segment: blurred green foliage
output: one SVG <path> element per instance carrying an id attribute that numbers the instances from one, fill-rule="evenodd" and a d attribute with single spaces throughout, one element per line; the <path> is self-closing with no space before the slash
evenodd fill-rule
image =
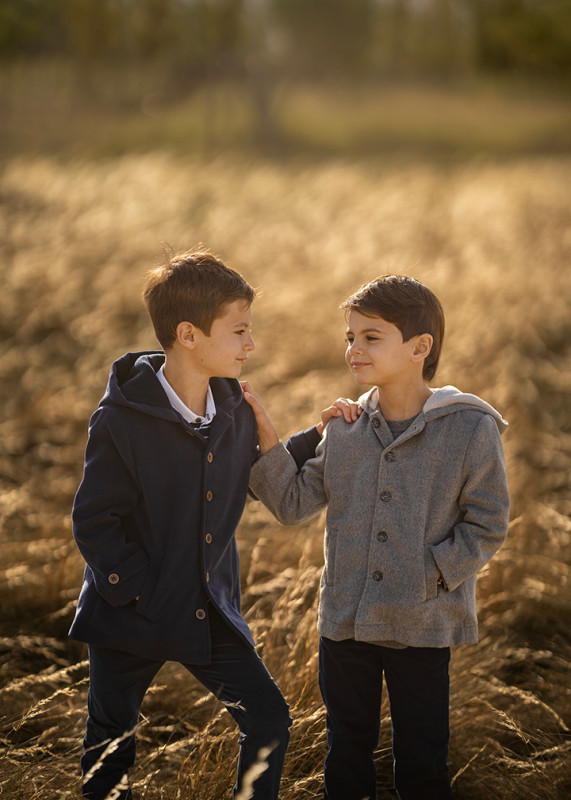
<path id="1" fill-rule="evenodd" d="M 295 76 L 367 73 L 375 76 L 389 74 L 448 76 L 467 70 L 522 73 L 550 79 L 567 80 L 571 73 L 571 2 L 567 0 L 341 0 L 0 0 L 0 59 L 32 58 L 49 54 L 72 58 L 84 65 L 103 60 L 143 61 L 161 58 L 183 79 L 193 81 L 226 73 L 246 73 L 253 58 Z"/>
<path id="2" fill-rule="evenodd" d="M 232 147 L 281 156 L 291 152 L 368 154 L 397 148 L 424 149 L 436 153 L 477 152 L 568 152 L 571 147 L 570 107 L 567 101 L 571 82 L 571 0 L 0 0 L 0 155 L 35 151 L 102 156 L 161 148 L 212 154 Z"/>

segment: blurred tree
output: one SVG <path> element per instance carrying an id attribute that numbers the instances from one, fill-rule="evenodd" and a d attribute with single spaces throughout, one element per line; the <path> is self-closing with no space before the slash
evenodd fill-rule
<path id="1" fill-rule="evenodd" d="M 165 51 L 172 36 L 171 24 L 172 20 L 172 0 L 140 0 L 133 5 L 129 16 L 131 23 L 127 28 L 131 35 L 126 36 L 127 41 L 132 38 L 134 50 L 139 57 L 146 59 Z"/>
<path id="2" fill-rule="evenodd" d="M 349 75 L 364 70 L 368 65 L 372 40 L 374 0 L 269 0 L 275 23 L 287 39 L 291 64 L 317 75 L 335 73 Z"/>
<path id="3" fill-rule="evenodd" d="M 243 0 L 171 0 L 172 13 L 174 22 L 175 34 L 168 47 L 174 49 L 179 67 L 182 71 L 180 76 L 181 80 L 194 74 L 209 78 L 219 75 L 221 71 L 231 71 L 241 47 L 241 32 L 243 5 Z"/>
<path id="4" fill-rule="evenodd" d="M 479 67 L 489 71 L 525 72 L 537 76 L 571 78 L 571 0 L 475 0 L 474 6 L 477 34 Z"/>
<path id="5" fill-rule="evenodd" d="M 61 0 L 65 22 L 67 30 L 68 45 L 72 55 L 77 59 L 80 64 L 90 64 L 104 56 L 110 55 L 117 42 L 121 8 L 120 0 Z"/>
<path id="6" fill-rule="evenodd" d="M 17 57 L 23 55 L 31 57 L 48 53 L 58 53 L 65 49 L 66 45 L 64 27 L 62 23 L 61 4 L 62 0 L 0 0 L 0 58 Z"/>

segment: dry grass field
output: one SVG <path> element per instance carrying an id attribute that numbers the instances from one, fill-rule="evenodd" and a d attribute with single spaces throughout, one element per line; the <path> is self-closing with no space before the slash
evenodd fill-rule
<path id="1" fill-rule="evenodd" d="M 0 174 L 0 328 L 3 344 L 0 354 L 0 549 L 0 796 L 9 800 L 57 800 L 79 796 L 78 768 L 88 679 L 84 648 L 66 639 L 83 567 L 72 540 L 69 513 L 81 472 L 88 419 L 105 387 L 110 362 L 125 351 L 157 346 L 139 296 L 146 271 L 162 258 L 161 241 L 178 250 L 204 244 L 242 272 L 260 291 L 253 308 L 256 350 L 244 375 L 262 396 L 283 437 L 316 421 L 320 410 L 340 395 L 358 396 L 343 359 L 343 319 L 338 304 L 359 284 L 387 271 L 411 274 L 427 283 L 441 297 L 447 316 L 447 338 L 436 385 L 453 383 L 494 403 L 511 424 L 504 440 L 513 502 L 510 539 L 479 580 L 480 644 L 453 652 L 450 762 L 457 799 L 563 799 L 571 794 L 570 593 L 571 561 L 571 159 L 565 157 L 476 158 L 445 163 L 399 158 L 276 161 L 218 156 L 207 161 L 151 152 L 97 161 L 67 161 L 39 156 L 7 160 Z M 281 528 L 260 504 L 249 502 L 240 529 L 244 610 L 264 657 L 291 706 L 295 722 L 280 795 L 286 800 L 318 799 L 324 746 L 324 713 L 317 686 L 316 598 L 322 557 L 321 519 L 295 528 Z M 140 800 L 219 800 L 230 798 L 237 752 L 236 731 L 225 711 L 177 665 L 165 665 L 143 706 L 137 763 L 132 776 Z M 391 797 L 390 729 L 386 704 L 378 753 L 379 798 Z"/>

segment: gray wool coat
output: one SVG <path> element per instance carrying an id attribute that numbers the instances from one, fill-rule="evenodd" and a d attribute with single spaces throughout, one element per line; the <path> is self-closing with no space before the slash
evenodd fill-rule
<path id="1" fill-rule="evenodd" d="M 420 414 L 403 434 L 394 440 L 379 408 L 376 388 L 359 398 L 363 413 L 356 423 L 347 423 L 341 418 L 330 421 L 314 456 L 299 472 L 292 457 L 281 443 L 260 458 L 251 469 L 250 487 L 282 524 L 291 525 L 310 518 L 326 507 L 325 562 L 320 588 L 319 632 L 332 640 L 351 639 L 370 642 L 392 641 L 406 646 L 438 647 L 477 642 L 476 575 L 503 543 L 508 529 L 509 499 L 500 435 L 508 425 L 494 408 L 479 398 L 449 386 L 434 390 Z M 437 584 L 438 568 L 444 579 L 444 586 Z"/>

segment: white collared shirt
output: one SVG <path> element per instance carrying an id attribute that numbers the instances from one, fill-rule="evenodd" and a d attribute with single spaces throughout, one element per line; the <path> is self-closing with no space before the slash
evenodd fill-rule
<path id="1" fill-rule="evenodd" d="M 208 388 L 206 398 L 206 411 L 204 416 L 200 416 L 196 414 L 182 401 L 168 382 L 164 374 L 164 365 L 162 365 L 156 374 L 158 379 L 162 386 L 172 407 L 190 424 L 210 424 L 216 413 L 216 409 L 214 400 L 210 386 Z"/>

